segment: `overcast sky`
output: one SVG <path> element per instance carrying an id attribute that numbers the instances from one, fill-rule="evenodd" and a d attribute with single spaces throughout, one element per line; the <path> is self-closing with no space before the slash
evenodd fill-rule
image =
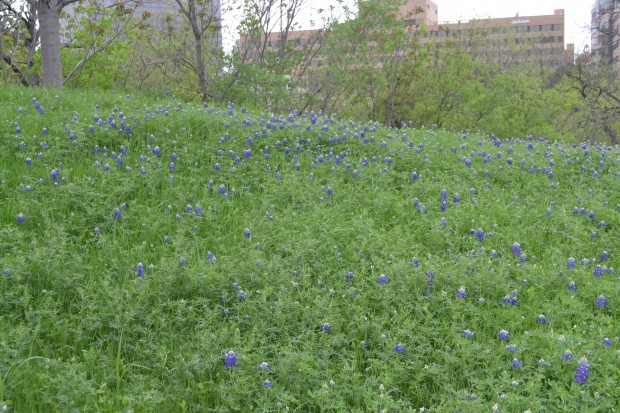
<path id="1" fill-rule="evenodd" d="M 565 43 L 574 43 L 576 51 L 582 51 L 585 45 L 590 45 L 590 36 L 588 28 L 591 18 L 591 11 L 594 0 L 518 0 L 514 1 L 502 0 L 433 0 L 438 6 L 439 22 L 487 18 L 514 17 L 517 13 L 521 16 L 550 15 L 557 9 L 564 9 L 565 17 Z M 308 0 L 309 6 L 303 14 L 307 20 L 317 17 L 316 13 L 311 11 L 321 8 L 328 9 L 330 4 L 336 4 L 336 0 Z M 236 26 L 234 16 L 228 16 L 233 18 L 227 19 L 232 26 Z M 345 3 L 352 4 L 353 0 L 345 0 Z M 236 33 L 232 32 L 233 37 L 237 38 Z"/>

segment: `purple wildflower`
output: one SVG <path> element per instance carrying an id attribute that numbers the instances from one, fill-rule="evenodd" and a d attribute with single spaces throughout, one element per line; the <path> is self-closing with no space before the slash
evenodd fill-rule
<path id="1" fill-rule="evenodd" d="M 394 348 L 394 351 L 399 354 L 403 353 L 404 351 L 404 346 L 401 344 L 396 344 Z"/>
<path id="2" fill-rule="evenodd" d="M 600 278 L 602 275 L 603 270 L 601 265 L 596 265 L 593 273 L 595 278 Z"/>
<path id="3" fill-rule="evenodd" d="M 233 368 L 237 366 L 237 363 L 238 359 L 236 353 L 231 350 L 225 355 L 224 360 L 224 366 L 228 368 Z"/>
<path id="4" fill-rule="evenodd" d="M 547 323 L 547 319 L 545 315 L 541 314 L 540 314 L 537 319 L 537 322 L 543 324 Z"/>
<path id="5" fill-rule="evenodd" d="M 466 290 L 464 286 L 461 286 L 458 290 L 456 294 L 456 297 L 459 298 L 464 299 L 467 297 Z"/>
<path id="6" fill-rule="evenodd" d="M 462 335 L 462 336 L 466 338 L 470 338 L 470 339 L 474 337 L 474 333 L 468 329 L 465 330 L 463 330 Z"/>
<path id="7" fill-rule="evenodd" d="M 522 253 L 522 251 L 519 243 L 515 242 L 512 247 L 512 252 L 513 256 L 517 257 L 521 255 Z"/>
<path id="8" fill-rule="evenodd" d="M 589 371 L 590 365 L 586 357 L 582 357 L 578 362 L 578 366 L 575 373 L 574 380 L 577 383 L 584 384 L 588 384 Z"/>
<path id="9" fill-rule="evenodd" d="M 573 291 L 577 289 L 577 287 L 574 281 L 570 281 L 568 285 L 568 290 L 569 290 Z"/>
<path id="10" fill-rule="evenodd" d="M 263 371 L 269 371 L 270 369 L 270 367 L 268 363 L 266 362 L 261 362 L 259 366 Z"/>
<path id="11" fill-rule="evenodd" d="M 23 214 L 22 213 L 18 213 L 17 216 L 17 223 L 19 224 L 23 224 L 25 222 L 25 218 Z"/>
<path id="12" fill-rule="evenodd" d="M 511 362 L 511 366 L 514 368 L 518 368 L 522 367 L 521 363 L 517 358 L 513 358 Z"/>
<path id="13" fill-rule="evenodd" d="M 331 325 L 329 323 L 325 322 L 321 324 L 321 326 L 320 331 L 329 333 L 330 331 L 331 333 Z"/>
<path id="14" fill-rule="evenodd" d="M 115 220 L 119 220 L 121 217 L 121 212 L 119 208 L 115 208 L 113 212 L 113 216 Z"/>
<path id="15" fill-rule="evenodd" d="M 388 282 L 388 278 L 385 274 L 381 274 L 378 278 L 377 280 L 378 284 L 383 285 L 387 284 Z"/>
<path id="16" fill-rule="evenodd" d="M 605 296 L 601 294 L 601 295 L 598 296 L 596 300 L 596 306 L 600 308 L 607 308 L 607 300 Z"/>
<path id="17" fill-rule="evenodd" d="M 574 258 L 573 257 L 569 257 L 571 258 L 568 258 L 567 267 L 569 269 L 571 269 L 575 267 L 576 263 Z"/>
<path id="18" fill-rule="evenodd" d="M 564 361 L 567 361 L 573 358 L 573 355 L 571 351 L 567 349 L 563 352 L 562 356 L 561 356 Z"/>
<path id="19" fill-rule="evenodd" d="M 604 346 L 608 347 L 612 346 L 612 343 L 610 339 L 608 338 L 604 338 L 603 342 Z"/>
<path id="20" fill-rule="evenodd" d="M 139 262 L 136 267 L 136 271 L 138 279 L 139 278 L 144 278 L 144 265 L 140 262 Z"/>
<path id="21" fill-rule="evenodd" d="M 265 388 L 270 388 L 272 387 L 272 383 L 268 380 L 266 380 L 260 385 Z"/>
<path id="22" fill-rule="evenodd" d="M 250 229 L 246 228 L 244 231 L 244 237 L 247 239 L 249 239 L 251 235 L 251 233 Z"/>
<path id="23" fill-rule="evenodd" d="M 476 235 L 479 241 L 482 242 L 484 241 L 485 234 L 481 227 L 476 231 Z"/>
<path id="24" fill-rule="evenodd" d="M 602 251 L 600 255 L 601 262 L 602 261 L 607 260 L 608 258 L 608 252 L 606 251 Z"/>
<path id="25" fill-rule="evenodd" d="M 509 332 L 503 329 L 499 331 L 498 336 L 499 339 L 504 341 L 508 341 L 510 340 L 509 336 Z"/>

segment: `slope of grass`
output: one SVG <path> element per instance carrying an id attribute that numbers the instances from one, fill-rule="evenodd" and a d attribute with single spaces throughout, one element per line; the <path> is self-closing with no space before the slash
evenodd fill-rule
<path id="1" fill-rule="evenodd" d="M 0 91 L 0 332 L 0 402 L 19 412 L 134 411 L 430 411 L 617 411 L 620 394 L 619 276 L 620 214 L 620 150 L 594 144 L 568 145 L 530 136 L 515 141 L 479 134 L 452 134 L 437 130 L 391 129 L 310 113 L 282 116 L 178 102 L 172 96 L 148 97 L 116 94 L 5 88 Z M 500 340 L 500 330 L 507 330 L 510 341 Z M 588 370 L 587 384 L 575 382 Z"/>

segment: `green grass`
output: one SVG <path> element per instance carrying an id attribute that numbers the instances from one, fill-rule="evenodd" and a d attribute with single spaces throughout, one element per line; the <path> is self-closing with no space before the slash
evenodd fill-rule
<path id="1" fill-rule="evenodd" d="M 17 412 L 346 411 L 482 411 L 533 412 L 618 411 L 620 372 L 620 282 L 614 270 L 620 261 L 620 150 L 592 144 L 573 146 L 537 138 L 495 141 L 492 136 L 436 130 L 392 129 L 318 116 L 313 126 L 310 114 L 280 118 L 232 109 L 179 102 L 169 97 L 112 94 L 4 87 L 0 92 L 0 327 L 0 403 Z M 576 362 L 586 356 L 590 364 L 589 384 L 575 383 Z M 238 357 L 237 367 L 225 368 L 223 358 L 231 349 Z M 501 329 L 509 331 L 515 354 L 497 336 Z M 504 297 L 518 290 L 518 306 L 503 304 Z M 119 133 L 110 123 L 122 124 L 121 113 L 131 133 Z M 516 241 L 528 259 L 523 262 L 511 252 Z M 446 211 L 441 211 L 441 189 L 447 191 Z M 607 309 L 595 305 L 600 294 L 607 298 Z M 482 243 L 471 230 L 480 228 L 486 233 Z M 138 262 L 145 266 L 144 280 L 137 277 Z M 606 269 L 600 278 L 593 276 L 597 264 Z M 461 285 L 467 290 L 466 299 L 455 297 Z M 111 153 L 120 154 L 125 150 L 120 168 Z M 172 152 L 177 155 L 174 172 L 169 172 Z M 566 268 L 569 257 L 577 259 L 575 269 Z M 572 350 L 573 360 L 562 360 L 565 350 Z M 475 333 L 471 340 L 461 335 L 466 328 Z M 553 178 L 544 170 L 553 159 Z M 383 286 L 377 281 L 383 273 L 390 280 Z M 537 323 L 538 314 L 546 315 L 547 324 Z M 515 356 L 523 367 L 510 367 Z M 32 97 L 45 109 L 39 114 Z M 49 173 L 58 168 L 57 182 Z M 114 220 L 116 207 L 123 216 Z M 568 290 L 571 279 L 578 289 Z"/>

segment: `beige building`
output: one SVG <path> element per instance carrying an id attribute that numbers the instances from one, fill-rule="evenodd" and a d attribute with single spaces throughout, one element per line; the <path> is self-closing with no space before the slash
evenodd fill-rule
<path id="1" fill-rule="evenodd" d="M 440 23 L 438 5 L 430 0 L 409 0 L 399 11 L 399 16 L 393 16 L 403 21 L 406 26 L 417 32 L 421 43 L 439 45 L 446 42 L 453 42 L 465 45 L 473 56 L 482 56 L 503 65 L 511 65 L 519 62 L 530 61 L 552 65 L 563 63 L 573 63 L 574 44 L 565 45 L 565 19 L 564 10 L 560 9 L 549 15 L 506 17 L 454 22 Z M 318 32 L 312 30 L 288 32 L 286 42 L 296 42 L 296 47 L 307 47 L 321 40 Z M 276 48 L 283 40 L 277 31 L 261 39 L 267 49 Z M 248 52 L 255 45 L 242 38 L 237 43 L 237 47 L 240 52 Z M 311 66 L 320 66 L 324 63 L 322 58 L 319 54 L 313 60 Z"/>
<path id="2" fill-rule="evenodd" d="M 592 12 L 591 45 L 591 57 L 592 61 L 597 61 L 617 64 L 620 60 L 620 0 L 597 0 L 593 5 Z"/>

